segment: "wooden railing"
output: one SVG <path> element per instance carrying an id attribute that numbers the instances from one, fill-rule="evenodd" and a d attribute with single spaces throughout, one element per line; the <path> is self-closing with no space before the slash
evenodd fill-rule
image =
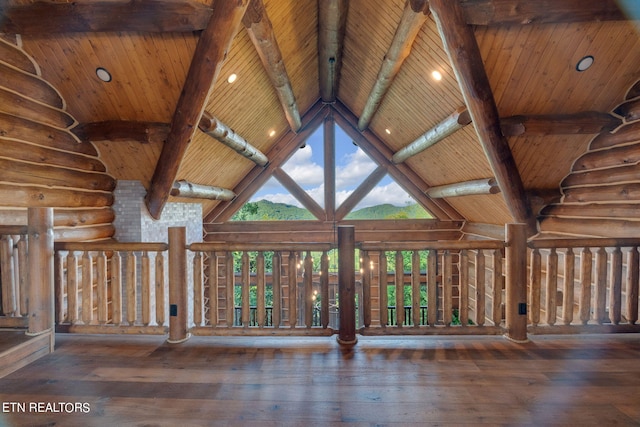
<path id="1" fill-rule="evenodd" d="M 639 239 L 548 239 L 526 242 L 524 227 L 511 227 L 505 240 L 360 243 L 342 254 L 359 252 L 359 257 L 337 257 L 332 243 L 190 243 L 169 234 L 169 243 L 59 243 L 55 245 L 57 329 L 73 332 L 167 334 L 176 343 L 189 335 L 341 335 L 347 321 L 352 322 L 353 330 L 366 335 L 503 334 L 520 341 L 529 333 L 568 333 L 621 331 L 638 331 Z M 329 254 L 338 259 L 341 269 L 330 267 Z M 344 293 L 340 283 L 353 283 L 352 289 Z M 410 258 L 410 271 L 405 271 L 405 259 Z M 343 272 L 351 270 L 351 277 L 343 278 Z M 353 314 L 345 317 L 345 304 Z"/>
<path id="2" fill-rule="evenodd" d="M 55 243 L 55 299 L 58 330 L 63 331 L 91 333 L 133 333 L 162 334 L 166 333 L 169 313 L 166 289 L 167 280 L 165 271 L 167 243 L 130 243 L 96 242 L 94 243 Z"/>
<path id="3" fill-rule="evenodd" d="M 640 331 L 640 325 L 635 325 L 638 319 L 639 253 L 640 239 L 549 239 L 529 242 L 530 251 L 529 308 L 529 331 L 536 333 L 566 333 L 612 331 Z"/>
<path id="4" fill-rule="evenodd" d="M 243 334 L 328 335 L 334 333 L 330 323 L 330 302 L 335 296 L 330 294 L 329 252 L 332 246 L 327 243 L 310 244 L 274 243 L 267 244 L 219 243 L 195 243 L 188 246 L 193 255 L 193 325 L 191 332 L 197 335 Z M 319 307 L 320 322 L 314 321 Z M 239 319 L 233 319 L 237 309 L 240 313 Z"/>
<path id="5" fill-rule="evenodd" d="M 504 281 L 502 273 L 502 254 L 505 244 L 500 241 L 467 241 L 463 242 L 393 242 L 360 244 L 362 268 L 362 334 L 440 334 L 444 333 L 487 334 L 503 333 L 503 295 Z M 394 310 L 395 319 L 389 319 L 388 306 L 404 307 L 406 295 L 410 295 L 410 310 Z M 404 260 L 407 255 L 411 258 L 410 285 L 405 282 Z M 388 302 L 388 285 L 393 288 L 396 300 Z M 395 263 L 395 271 L 389 271 L 388 266 L 392 259 Z M 423 304 L 426 299 L 426 323 L 423 318 Z M 493 261 L 488 267 L 485 261 L 487 254 Z M 407 311 L 411 314 L 411 319 L 404 318 Z"/>
<path id="6" fill-rule="evenodd" d="M 13 227 L 4 226 L 0 228 L 0 328 L 27 328 L 28 317 L 27 260 L 27 227 L 17 226 Z"/>

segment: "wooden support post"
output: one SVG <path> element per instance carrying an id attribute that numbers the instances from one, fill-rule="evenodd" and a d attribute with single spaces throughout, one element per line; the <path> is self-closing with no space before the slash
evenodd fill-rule
<path id="1" fill-rule="evenodd" d="M 351 226 L 338 226 L 338 267 L 339 317 L 340 322 L 339 333 L 337 340 L 339 344 L 349 346 L 354 345 L 358 342 L 356 337 L 355 288 L 355 227 Z"/>
<path id="2" fill-rule="evenodd" d="M 27 335 L 34 336 L 52 332 L 54 325 L 54 262 L 53 208 L 28 208 L 28 236 L 29 248 L 28 263 L 29 297 L 29 319 Z M 54 344 L 52 333 L 51 350 L 52 352 Z"/>
<path id="3" fill-rule="evenodd" d="M 186 341 L 189 337 L 187 329 L 187 261 L 186 238 L 186 227 L 169 227 L 168 231 L 169 245 L 169 300 L 170 308 L 169 331 L 169 337 L 167 341 L 170 343 L 180 343 Z"/>
<path id="4" fill-rule="evenodd" d="M 506 250 L 506 305 L 505 309 L 506 325 L 506 337 L 515 341 L 527 341 L 527 315 L 526 311 L 527 279 L 527 249 L 526 245 L 527 233 L 527 226 L 524 224 L 507 224 L 505 228 L 507 245 Z"/>

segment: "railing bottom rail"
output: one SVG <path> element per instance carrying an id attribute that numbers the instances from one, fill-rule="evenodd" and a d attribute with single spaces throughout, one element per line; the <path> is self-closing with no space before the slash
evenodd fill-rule
<path id="1" fill-rule="evenodd" d="M 499 326 L 461 326 L 457 325 L 453 326 L 436 325 L 434 326 L 418 326 L 400 327 L 396 326 L 376 327 L 372 327 L 362 328 L 357 331 L 361 336 L 418 336 L 441 335 L 504 335 L 505 329 Z"/>
<path id="2" fill-rule="evenodd" d="M 261 328 L 257 327 L 218 327 L 214 328 L 209 326 L 199 326 L 190 328 L 190 333 L 195 336 L 330 336 L 338 333 L 338 331 L 331 328 L 311 327 L 313 328 L 299 327 L 282 327 L 278 328 L 270 327 L 265 327 Z"/>

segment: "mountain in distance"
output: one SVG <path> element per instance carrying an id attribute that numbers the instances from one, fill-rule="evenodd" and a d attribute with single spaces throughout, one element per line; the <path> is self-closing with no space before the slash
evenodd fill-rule
<path id="1" fill-rule="evenodd" d="M 253 221 L 286 220 L 314 220 L 315 218 L 308 210 L 284 203 L 276 203 L 265 200 L 247 203 L 232 217 L 232 221 Z M 389 204 L 383 204 L 357 210 L 348 214 L 345 219 L 402 219 L 431 218 L 433 217 L 418 204 L 413 204 L 399 207 Z"/>

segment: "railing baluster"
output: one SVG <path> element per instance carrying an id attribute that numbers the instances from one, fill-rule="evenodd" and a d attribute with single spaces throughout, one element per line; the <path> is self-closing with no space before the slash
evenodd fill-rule
<path id="1" fill-rule="evenodd" d="M 580 320 L 583 325 L 587 324 L 591 317 L 591 302 L 592 270 L 592 252 L 588 247 L 584 247 L 581 253 L 581 293 L 579 305 L 580 316 Z"/>
<path id="2" fill-rule="evenodd" d="M 320 285 L 321 305 L 321 324 L 323 329 L 328 328 L 329 322 L 329 257 L 327 251 L 323 251 L 321 259 Z"/>
<path id="3" fill-rule="evenodd" d="M 225 264 L 226 298 L 226 323 L 228 328 L 234 326 L 235 303 L 234 298 L 235 275 L 234 272 L 234 260 L 232 251 L 226 252 Z"/>
<path id="4" fill-rule="evenodd" d="M 539 249 L 535 248 L 531 252 L 531 257 L 529 299 L 529 319 L 532 325 L 534 326 L 538 325 L 540 321 L 541 299 L 541 255 Z"/>
<path id="5" fill-rule="evenodd" d="M 433 327 L 437 322 L 437 314 L 438 310 L 437 297 L 437 250 L 429 250 L 427 257 L 427 304 L 428 308 L 427 310 L 428 324 Z"/>
<path id="6" fill-rule="evenodd" d="M 485 322 L 486 311 L 485 308 L 485 293 L 486 289 L 485 270 L 485 257 L 483 249 L 479 249 L 476 254 L 476 261 L 475 265 L 476 269 L 475 275 L 476 281 L 476 322 L 479 326 L 483 326 Z"/>
<path id="7" fill-rule="evenodd" d="M 469 322 L 469 285 L 468 280 L 469 270 L 468 251 L 466 250 L 461 250 L 459 254 L 459 317 L 461 326 L 467 326 Z"/>
<path id="8" fill-rule="evenodd" d="M 290 250 L 288 258 L 288 285 L 289 323 L 289 327 L 294 328 L 297 324 L 297 285 L 297 269 L 295 252 Z"/>
<path id="9" fill-rule="evenodd" d="M 443 322 L 445 326 L 450 326 L 452 322 L 452 289 L 453 283 L 452 260 L 452 256 L 449 250 L 445 250 L 443 254 L 442 263 L 442 283 L 443 293 L 442 291 L 443 299 Z"/>
<path id="10" fill-rule="evenodd" d="M 368 251 L 361 251 L 361 270 L 362 272 L 363 300 L 360 304 L 363 312 L 363 325 L 368 328 L 371 325 L 372 313 L 371 288 L 372 276 L 371 260 Z"/>
<path id="11" fill-rule="evenodd" d="M 503 316 L 503 297 L 504 281 L 502 260 L 503 260 L 501 249 L 495 249 L 493 252 L 493 269 L 492 282 L 493 286 L 492 301 L 493 301 L 492 308 L 492 320 L 495 326 L 499 326 L 501 324 Z"/>
<path id="12" fill-rule="evenodd" d="M 610 285 L 609 308 L 609 316 L 611 323 L 616 325 L 620 323 L 621 319 L 622 291 L 622 253 L 619 247 L 615 247 L 611 256 L 611 262 L 610 277 L 609 281 Z"/>
<path id="13" fill-rule="evenodd" d="M 305 305 L 304 309 L 305 325 L 307 328 L 311 328 L 313 323 L 313 259 L 311 255 L 310 251 L 307 251 L 304 261 L 304 269 L 303 273 L 304 287 L 304 297 Z"/>
<path id="14" fill-rule="evenodd" d="M 137 319 L 137 282 L 136 259 L 136 254 L 132 251 L 127 252 L 126 273 L 126 285 L 127 307 L 127 321 L 129 325 L 134 325 Z"/>
<path id="15" fill-rule="evenodd" d="M 547 260 L 546 285 L 546 323 L 553 326 L 556 322 L 557 310 L 557 275 L 558 256 L 555 248 L 551 248 Z"/>
<path id="16" fill-rule="evenodd" d="M 273 253 L 272 264 L 272 289 L 273 299 L 272 322 L 274 328 L 279 328 L 282 320 L 282 303 L 281 280 L 282 256 L 278 250 Z"/>
<path id="17" fill-rule="evenodd" d="M 115 251 L 111 258 L 111 288 L 112 310 L 112 321 L 114 325 L 122 325 L 122 263 L 119 251 Z"/>
<path id="18" fill-rule="evenodd" d="M 389 325 L 388 298 L 388 274 L 387 255 L 385 251 L 380 251 L 379 260 L 379 275 L 380 313 L 380 322 L 381 326 L 385 326 Z"/>
<path id="19" fill-rule="evenodd" d="M 64 258 L 60 252 L 55 252 L 54 257 L 54 274 L 55 310 L 55 323 L 58 324 L 64 323 L 67 319 L 68 315 L 65 311 L 65 307 L 64 300 L 65 302 Z M 20 290 L 17 286 L 18 275 L 16 275 L 16 288 L 19 300 L 20 295 Z"/>
<path id="20" fill-rule="evenodd" d="M 595 299 L 594 303 L 595 307 L 595 319 L 599 325 L 607 321 L 606 310 L 607 266 L 607 254 L 604 247 L 600 247 L 596 253 L 596 280 Z"/>
<path id="21" fill-rule="evenodd" d="M 166 307 L 165 302 L 166 298 L 165 279 L 165 260 L 163 252 L 157 250 L 155 258 L 155 280 L 156 322 L 157 326 L 164 326 L 166 319 Z"/>
<path id="22" fill-rule="evenodd" d="M 420 268 L 420 256 L 419 251 L 415 250 L 412 253 L 411 279 L 412 285 L 412 314 L 413 326 L 416 327 L 420 325 L 420 305 L 421 296 L 420 287 L 421 283 Z"/>
<path id="23" fill-rule="evenodd" d="M 257 323 L 260 328 L 265 327 L 265 318 L 266 314 L 265 305 L 265 262 L 264 253 L 261 251 L 259 251 L 256 260 L 256 271 L 257 301 Z"/>
<path id="24" fill-rule="evenodd" d="M 575 269 L 575 256 L 572 248 L 568 248 L 565 253 L 564 258 L 564 272 L 563 295 L 563 309 L 562 314 L 563 322 L 565 325 L 569 325 L 573 322 L 574 300 L 574 291 Z"/>
<path id="25" fill-rule="evenodd" d="M 96 274 L 97 296 L 97 309 L 98 323 L 102 325 L 108 323 L 108 301 L 107 294 L 108 296 L 107 287 L 107 259 L 104 251 L 99 251 L 96 260 Z"/>
<path id="26" fill-rule="evenodd" d="M 9 236 L 3 235 L 0 239 L 0 270 L 1 276 L 0 280 L 1 284 L 2 302 L 2 311 L 7 316 L 11 316 L 17 311 L 16 298 L 16 287 L 14 271 L 13 256 L 13 239 Z"/>
<path id="27" fill-rule="evenodd" d="M 241 322 L 243 327 L 248 327 L 250 323 L 250 304 L 249 300 L 250 292 L 250 261 L 248 251 L 244 251 L 241 260 L 241 305 Z"/>
<path id="28" fill-rule="evenodd" d="M 203 321 L 204 286 L 203 285 L 203 259 L 201 251 L 196 251 L 193 260 L 193 275 L 194 297 L 193 301 L 194 309 L 193 315 L 195 326 L 201 326 Z"/>
<path id="29" fill-rule="evenodd" d="M 397 326 L 402 327 L 405 323 L 404 300 L 404 268 L 403 264 L 404 262 L 402 252 L 398 250 L 395 254 L 395 275 L 396 309 L 396 322 Z"/>
<path id="30" fill-rule="evenodd" d="M 82 260 L 82 320 L 85 325 L 91 324 L 93 320 L 93 259 L 89 251 L 85 251 Z"/>
<path id="31" fill-rule="evenodd" d="M 638 248 L 634 246 L 630 248 L 630 250 L 627 254 L 627 272 L 626 281 L 627 303 L 627 318 L 630 324 L 635 324 L 638 319 L 638 309 L 639 287 L 640 276 L 639 267 L 639 260 L 640 258 Z"/>
<path id="32" fill-rule="evenodd" d="M 218 297 L 219 291 L 219 262 L 217 253 L 214 250 L 209 253 L 208 277 L 209 291 L 209 323 L 214 328 L 218 326 L 219 318 L 218 319 L 219 313 Z"/>
<path id="33" fill-rule="evenodd" d="M 17 244 L 18 258 L 18 271 L 19 275 L 18 284 L 20 297 L 19 304 L 20 313 L 23 317 L 28 315 L 28 289 L 27 274 L 28 270 L 27 247 L 27 235 L 25 234 L 20 236 L 20 239 Z"/>
<path id="34" fill-rule="evenodd" d="M 79 321 L 78 313 L 79 315 L 78 304 L 78 260 L 74 251 L 69 251 L 67 255 L 67 286 L 68 308 L 68 320 L 71 325 L 75 324 Z"/>
<path id="35" fill-rule="evenodd" d="M 143 251 L 141 262 L 141 284 L 142 314 L 142 324 L 146 326 L 150 325 L 151 311 L 151 276 L 150 259 L 147 251 Z"/>

